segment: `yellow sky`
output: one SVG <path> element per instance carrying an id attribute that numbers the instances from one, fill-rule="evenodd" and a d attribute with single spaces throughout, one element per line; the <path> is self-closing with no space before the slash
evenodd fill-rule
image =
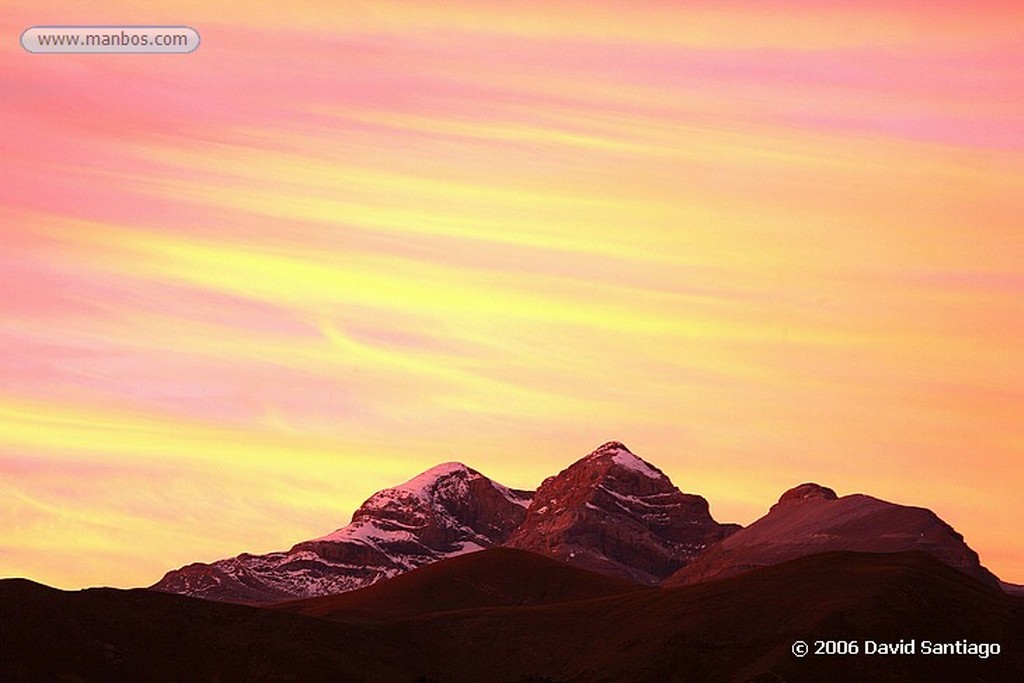
<path id="1" fill-rule="evenodd" d="M 338 5 L 195 4 L 19 7 L 0 3 L 14 23 L 0 49 L 0 153 L 0 493 L 0 571 L 64 587 L 147 584 L 186 562 L 280 549 L 343 525 L 362 499 L 440 462 L 459 459 L 508 485 L 529 489 L 608 439 L 619 439 L 669 474 L 683 490 L 706 496 L 718 520 L 750 523 L 791 486 L 808 481 L 933 509 L 965 535 L 987 566 L 1007 580 L 1024 581 L 1020 506 L 1024 314 L 1022 52 L 1012 33 L 1022 14 L 1009 3 L 849 4 L 828 10 L 795 0 L 766 9 L 759 3 L 692 4 L 534 3 L 515 13 L 486 3 Z M 192 55 L 31 55 L 16 44 L 27 25 L 186 23 L 203 35 Z"/>

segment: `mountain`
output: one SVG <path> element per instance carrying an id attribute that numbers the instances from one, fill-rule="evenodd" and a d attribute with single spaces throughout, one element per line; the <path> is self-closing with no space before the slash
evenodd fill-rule
<path id="1" fill-rule="evenodd" d="M 402 485 L 375 493 L 354 512 L 351 523 L 323 537 L 295 544 L 290 550 L 262 555 L 244 554 L 209 564 L 195 563 L 167 573 L 152 589 L 215 600 L 249 603 L 266 603 L 292 598 L 336 593 L 359 588 L 438 560 L 504 543 L 525 517 L 531 493 L 509 489 L 461 463 L 448 463 L 432 468 Z"/>
<path id="2" fill-rule="evenodd" d="M 830 551 L 888 552 L 921 550 L 991 586 L 998 582 L 954 529 L 928 509 L 898 505 L 860 494 L 839 497 L 829 488 L 807 483 L 787 491 L 765 516 L 746 528 L 714 521 L 703 496 L 682 493 L 661 470 L 632 453 L 624 444 L 612 440 L 545 481 L 535 493 L 512 490 L 457 462 L 436 466 L 402 485 L 375 493 L 354 513 L 351 523 L 326 536 L 299 543 L 288 550 L 261 555 L 245 554 L 208 564 L 196 563 L 167 573 L 152 589 L 216 600 L 260 604 L 352 591 L 446 558 L 500 546 L 531 551 L 579 568 L 641 584 L 678 586 L 720 578 L 812 554 Z"/>
<path id="3" fill-rule="evenodd" d="M 58 591 L 23 580 L 0 580 L 0 670 L 5 680 L 260 681 L 335 681 L 407 683 L 493 681 L 497 683 L 721 681 L 727 683 L 878 681 L 884 683 L 938 683 L 1024 680 L 1024 603 L 920 552 L 876 554 L 842 552 L 813 555 L 721 580 L 674 588 L 614 588 L 607 578 L 521 553 L 498 549 L 440 561 L 391 581 L 348 594 L 349 606 L 326 619 L 272 609 L 213 602 L 140 590 L 91 589 L 77 592 Z M 861 655 L 794 657 L 791 648 L 797 640 L 857 642 Z M 864 655 L 868 643 L 914 642 L 915 655 Z M 926 654 L 924 641 L 972 650 L 974 654 Z M 541 590 L 510 596 L 496 595 L 482 587 L 538 586 Z M 379 616 L 375 623 L 358 623 L 350 607 Z M 459 590 L 472 577 L 484 577 L 477 589 Z M 402 581 L 407 587 L 390 593 L 385 587 Z"/>
<path id="4" fill-rule="evenodd" d="M 919 550 L 989 586 L 999 587 L 999 581 L 980 564 L 978 556 L 964 541 L 962 536 L 929 509 L 899 505 L 861 494 L 838 497 L 832 489 L 811 483 L 806 483 L 787 491 L 765 516 L 707 549 L 697 559 L 668 578 L 663 585 L 676 586 L 716 579 L 810 555 L 830 551 L 893 552 Z"/>
<path id="5" fill-rule="evenodd" d="M 710 515 L 707 501 L 700 496 L 682 493 L 663 472 L 632 453 L 621 443 L 614 441 L 605 444 L 558 474 L 545 480 L 536 492 L 523 523 L 509 538 L 507 546 L 528 550 L 562 560 L 574 566 L 647 584 L 655 584 L 692 560 L 704 547 L 737 531 L 738 525 L 717 523 Z"/>

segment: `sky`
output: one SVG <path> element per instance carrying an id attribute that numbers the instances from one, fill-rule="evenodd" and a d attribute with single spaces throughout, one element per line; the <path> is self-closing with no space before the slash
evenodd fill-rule
<path id="1" fill-rule="evenodd" d="M 765 513 L 785 490 L 806 481 L 932 509 L 958 530 L 997 576 L 1024 584 L 1024 456 L 1024 82 L 1024 8 L 1012 2 L 777 1 L 675 2 L 93 2 L 0 2 L 0 576 L 23 576 L 62 588 L 148 585 L 181 564 L 282 549 L 345 525 L 363 499 L 441 462 L 458 460 L 509 486 L 529 489 L 612 438 L 661 468 L 683 490 L 705 496 L 717 520 L 747 524 Z M 203 40 L 187 55 L 39 55 L 21 50 L 18 36 L 31 25 L 191 25 Z"/>

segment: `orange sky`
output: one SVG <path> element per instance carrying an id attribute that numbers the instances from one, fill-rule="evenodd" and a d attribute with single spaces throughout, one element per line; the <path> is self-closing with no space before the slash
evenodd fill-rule
<path id="1" fill-rule="evenodd" d="M 186 562 L 278 549 L 342 526 L 362 499 L 440 462 L 459 459 L 507 485 L 530 488 L 608 439 L 620 439 L 688 490 L 708 497 L 717 520 L 750 523 L 788 488 L 805 480 L 936 510 L 1003 579 L 1024 582 L 1021 487 L 1024 476 L 1024 240 L 1024 88 L 1023 13 L 1017 3 L 772 2 L 298 3 L 100 3 L 0 2 L 0 499 L 0 572 L 63 587 L 148 584 Z M 28 25 L 124 23 L 193 25 L 204 41 L 191 55 L 33 55 L 21 50 L 17 38 Z"/>

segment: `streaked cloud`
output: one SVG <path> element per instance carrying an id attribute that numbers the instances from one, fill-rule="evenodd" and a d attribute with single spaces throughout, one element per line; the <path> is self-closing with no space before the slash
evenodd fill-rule
<path id="1" fill-rule="evenodd" d="M 190 23 L 203 35 L 201 50 L 189 56 L 39 56 L 0 46 L 0 150 L 0 467 L 4 496 L 0 570 L 65 586 L 146 583 L 185 561 L 282 547 L 341 525 L 367 495 L 443 460 L 460 459 L 510 485 L 529 488 L 608 438 L 622 439 L 689 490 L 707 495 L 720 519 L 749 522 L 789 486 L 807 480 L 935 508 L 959 529 L 996 573 L 1024 581 L 1024 547 L 1008 525 L 989 524 L 993 516 L 1012 517 L 1021 467 L 1024 306 L 1020 302 L 1023 54 L 1013 30 L 1024 18 L 1012 3 L 745 3 L 568 3 L 374 3 L 373 7 L 317 2 L 231 6 L 184 2 L 153 9 L 111 0 L 99 8 L 3 8 L 15 23 Z"/>

